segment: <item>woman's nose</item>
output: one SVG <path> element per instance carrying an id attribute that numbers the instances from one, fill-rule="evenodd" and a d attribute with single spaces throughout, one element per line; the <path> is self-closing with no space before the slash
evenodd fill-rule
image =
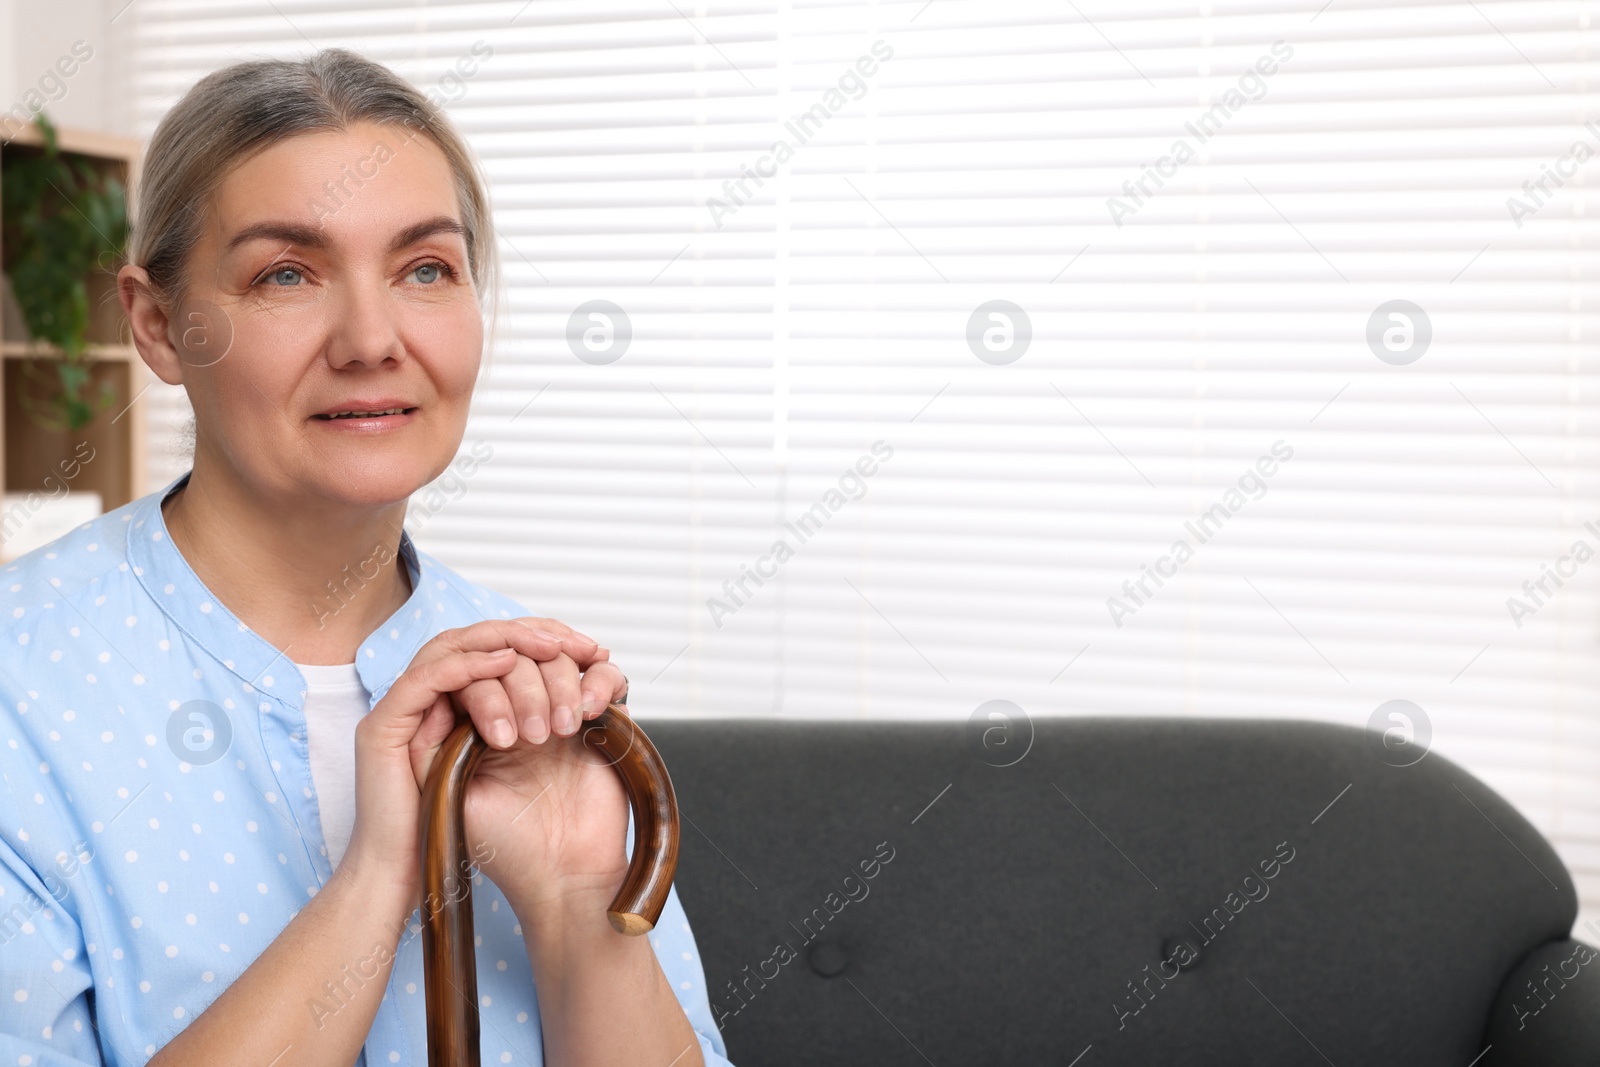
<path id="1" fill-rule="evenodd" d="M 357 363 L 376 366 L 391 358 L 402 361 L 405 357 L 398 316 L 400 309 L 385 284 L 366 280 L 339 287 L 332 310 L 333 324 L 328 347 L 328 359 L 336 367 Z"/>

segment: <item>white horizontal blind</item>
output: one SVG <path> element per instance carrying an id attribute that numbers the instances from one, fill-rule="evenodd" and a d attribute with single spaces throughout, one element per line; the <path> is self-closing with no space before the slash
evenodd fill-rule
<path id="1" fill-rule="evenodd" d="M 1392 698 L 1422 707 L 1436 747 L 1506 795 L 1553 840 L 1579 882 L 1587 918 L 1600 916 L 1600 563 L 1560 563 L 1578 539 L 1600 552 L 1594 195 L 1600 171 L 1593 4 L 1578 2 L 1113 3 L 1109 0 L 913 0 L 885 3 L 545 0 L 419 8 L 281 0 L 274 9 L 149 0 L 138 5 L 141 132 L 201 73 L 235 59 L 345 43 L 428 87 L 480 38 L 495 51 L 448 105 L 489 168 L 513 299 L 467 439 L 491 442 L 495 457 L 417 533 L 421 544 L 465 572 L 600 637 L 631 674 L 640 710 L 964 717 L 986 699 L 1010 699 L 1032 714 L 1285 715 L 1361 724 Z M 565 338 L 573 310 L 597 298 L 625 309 L 634 338 L 615 363 L 583 362 Z M 1026 312 L 1027 348 L 985 349 L 991 300 Z M 1558 563 L 1569 575 L 1524 592 Z"/>

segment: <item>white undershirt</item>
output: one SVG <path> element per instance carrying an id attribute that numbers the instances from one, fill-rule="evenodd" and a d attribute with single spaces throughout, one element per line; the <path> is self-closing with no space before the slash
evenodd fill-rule
<path id="1" fill-rule="evenodd" d="M 370 697 L 353 663 L 333 665 L 296 664 L 307 684 L 304 712 L 307 724 L 310 769 L 331 865 L 336 867 L 348 846 L 355 816 L 355 766 L 354 733 L 357 723 L 369 711 Z"/>

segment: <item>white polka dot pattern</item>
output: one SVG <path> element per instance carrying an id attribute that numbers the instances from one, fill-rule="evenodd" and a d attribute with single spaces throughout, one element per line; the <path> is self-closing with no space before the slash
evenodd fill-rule
<path id="1" fill-rule="evenodd" d="M 0 640 L 0 997 L 0 1065 L 125 1067 L 142 1064 L 205 1010 L 262 952 L 331 875 L 305 743 L 304 680 L 291 661 L 249 628 L 201 583 L 168 537 L 158 504 L 187 480 L 187 473 L 162 489 L 105 514 L 0 569 L 6 633 Z M 413 596 L 364 641 L 355 663 L 375 705 L 422 644 L 441 630 L 485 619 L 532 615 L 519 602 L 464 579 L 415 547 L 406 533 L 399 550 L 412 574 Z M 527 950 L 515 914 L 492 880 L 474 879 L 483 1062 L 542 1065 L 542 1031 Z M 425 1004 L 419 917 L 415 913 L 396 950 L 390 981 L 357 1065 L 426 1067 Z M 674 888 L 649 943 L 698 1036 L 706 1067 L 730 1067 L 722 1035 L 714 1022 L 693 935 Z"/>

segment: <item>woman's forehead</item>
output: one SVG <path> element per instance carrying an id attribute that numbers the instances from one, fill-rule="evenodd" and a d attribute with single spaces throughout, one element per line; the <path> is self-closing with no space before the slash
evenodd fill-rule
<path id="1" fill-rule="evenodd" d="M 412 136 L 405 127 L 362 123 L 348 129 L 312 131 L 292 136 L 257 153 L 230 170 L 216 191 L 212 229 L 222 237 L 224 253 L 236 245 L 235 236 L 268 222 L 321 231 L 329 243 L 387 238 L 428 218 L 447 216 L 459 220 L 455 183 L 450 166 L 441 150 L 427 138 Z"/>

